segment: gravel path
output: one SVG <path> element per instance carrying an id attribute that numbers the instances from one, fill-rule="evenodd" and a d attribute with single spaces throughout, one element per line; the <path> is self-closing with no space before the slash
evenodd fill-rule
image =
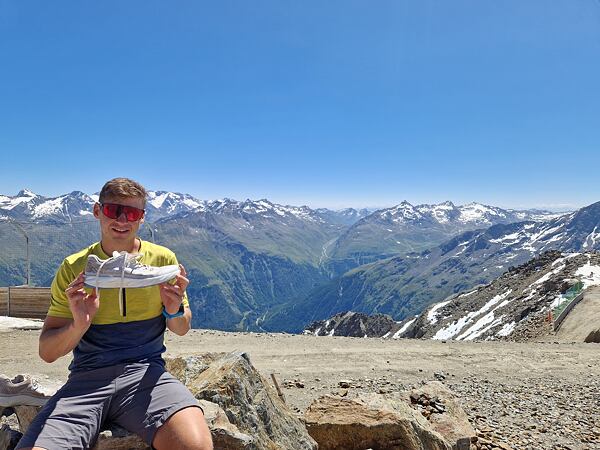
<path id="1" fill-rule="evenodd" d="M 168 335 L 166 341 L 169 356 L 208 352 L 246 351 L 255 365 L 267 378 L 274 372 L 282 387 L 289 405 L 300 415 L 317 396 L 332 393 L 351 395 L 359 391 L 392 392 L 419 385 L 423 380 L 442 379 L 459 397 L 471 421 L 479 431 L 483 448 L 550 449 L 600 449 L 600 344 L 481 342 L 444 342 L 424 340 L 391 340 L 330 337 L 300 336 L 281 334 L 229 333 L 214 331 L 194 330 L 184 337 Z M 37 357 L 37 331 L 12 331 L 0 333 L 0 371 L 10 375 L 22 372 L 34 374 L 47 383 L 66 379 L 69 358 L 64 358 L 52 364 L 46 364 Z"/>

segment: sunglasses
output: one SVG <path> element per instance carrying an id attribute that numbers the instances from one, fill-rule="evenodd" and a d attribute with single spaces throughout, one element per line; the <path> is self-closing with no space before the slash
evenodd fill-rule
<path id="1" fill-rule="evenodd" d="M 117 219 L 122 215 L 120 214 L 125 214 L 126 218 L 128 222 L 134 222 L 140 220 L 143 216 L 146 210 L 129 206 L 111 203 L 101 203 L 100 205 L 102 209 L 103 214 L 107 217 L 113 219 Z"/>

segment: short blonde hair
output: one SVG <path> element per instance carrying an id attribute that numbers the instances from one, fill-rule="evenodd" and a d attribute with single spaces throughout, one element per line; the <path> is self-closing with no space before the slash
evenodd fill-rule
<path id="1" fill-rule="evenodd" d="M 139 183 L 131 179 L 122 177 L 120 178 L 115 178 L 105 183 L 100 192 L 99 197 L 99 202 L 102 203 L 108 198 L 120 197 L 121 198 L 139 198 L 143 200 L 145 208 L 147 194 L 146 189 Z"/>

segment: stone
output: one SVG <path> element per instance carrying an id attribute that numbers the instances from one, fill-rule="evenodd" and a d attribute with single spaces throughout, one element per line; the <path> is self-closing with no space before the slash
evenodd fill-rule
<path id="1" fill-rule="evenodd" d="M 5 424 L 0 427 L 0 450 L 12 450 L 16 446 L 22 435 L 21 433 L 13 429 L 6 424 Z"/>
<path id="2" fill-rule="evenodd" d="M 18 419 L 19 425 L 19 429 L 23 434 L 28 429 L 31 423 L 39 411 L 40 411 L 41 407 L 37 406 L 14 406 L 13 408 L 15 412 Z"/>
<path id="3" fill-rule="evenodd" d="M 304 425 L 295 414 L 280 398 L 274 388 L 253 366 L 248 355 L 240 351 L 227 354 L 218 354 L 202 355 L 192 358 L 176 358 L 167 360 L 167 367 L 172 374 L 184 382 L 198 400 L 205 400 L 220 406 L 230 423 L 236 426 L 240 433 L 252 436 L 253 441 L 248 448 L 259 450 L 270 450 L 274 448 L 304 450 L 316 450 L 317 444 L 308 433 Z"/>
<path id="4" fill-rule="evenodd" d="M 466 414 L 456 399 L 452 391 L 439 381 L 432 381 L 412 391 L 406 395 L 408 401 L 414 398 L 430 398 L 430 403 L 434 400 L 434 411 L 439 404 L 437 413 L 429 415 L 429 421 L 433 429 L 439 433 L 457 450 L 469 449 L 471 440 L 476 435 L 475 431 L 471 425 Z"/>
<path id="5" fill-rule="evenodd" d="M 401 398 L 371 393 L 367 394 L 359 394 L 354 398 L 342 398 L 335 396 L 323 396 L 313 402 L 306 411 L 304 419 L 309 433 L 318 442 L 320 450 L 362 450 L 366 448 L 374 448 L 380 450 L 448 450 L 452 448 L 439 433 L 433 430 L 428 421 Z"/>
<path id="6" fill-rule="evenodd" d="M 141 449 L 146 450 L 150 450 L 150 448 L 139 436 L 135 435 L 120 427 L 110 423 L 107 428 L 100 433 L 96 444 L 93 448 L 93 450 L 136 450 Z"/>
<path id="7" fill-rule="evenodd" d="M 204 412 L 204 416 L 211 431 L 214 447 L 218 449 L 237 450 L 250 450 L 256 448 L 254 444 L 254 438 L 250 435 L 241 433 L 237 427 L 230 422 L 224 410 L 217 404 L 204 400 L 200 400 L 199 403 Z"/>

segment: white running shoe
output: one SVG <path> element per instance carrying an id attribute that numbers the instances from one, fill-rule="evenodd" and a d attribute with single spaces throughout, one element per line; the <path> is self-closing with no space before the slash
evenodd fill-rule
<path id="1" fill-rule="evenodd" d="M 179 265 L 171 265 L 159 267 L 150 266 L 140 263 L 138 259 L 143 255 L 139 254 L 130 254 L 124 251 L 119 253 L 115 251 L 112 257 L 103 261 L 95 255 L 89 255 L 85 271 L 85 284 L 96 289 L 101 288 L 137 288 L 155 285 L 168 281 L 176 277 L 180 272 Z"/>
<path id="2" fill-rule="evenodd" d="M 50 397 L 43 392 L 37 382 L 28 376 L 18 375 L 11 379 L 0 373 L 0 407 L 25 406 L 41 406 L 45 404 Z"/>

